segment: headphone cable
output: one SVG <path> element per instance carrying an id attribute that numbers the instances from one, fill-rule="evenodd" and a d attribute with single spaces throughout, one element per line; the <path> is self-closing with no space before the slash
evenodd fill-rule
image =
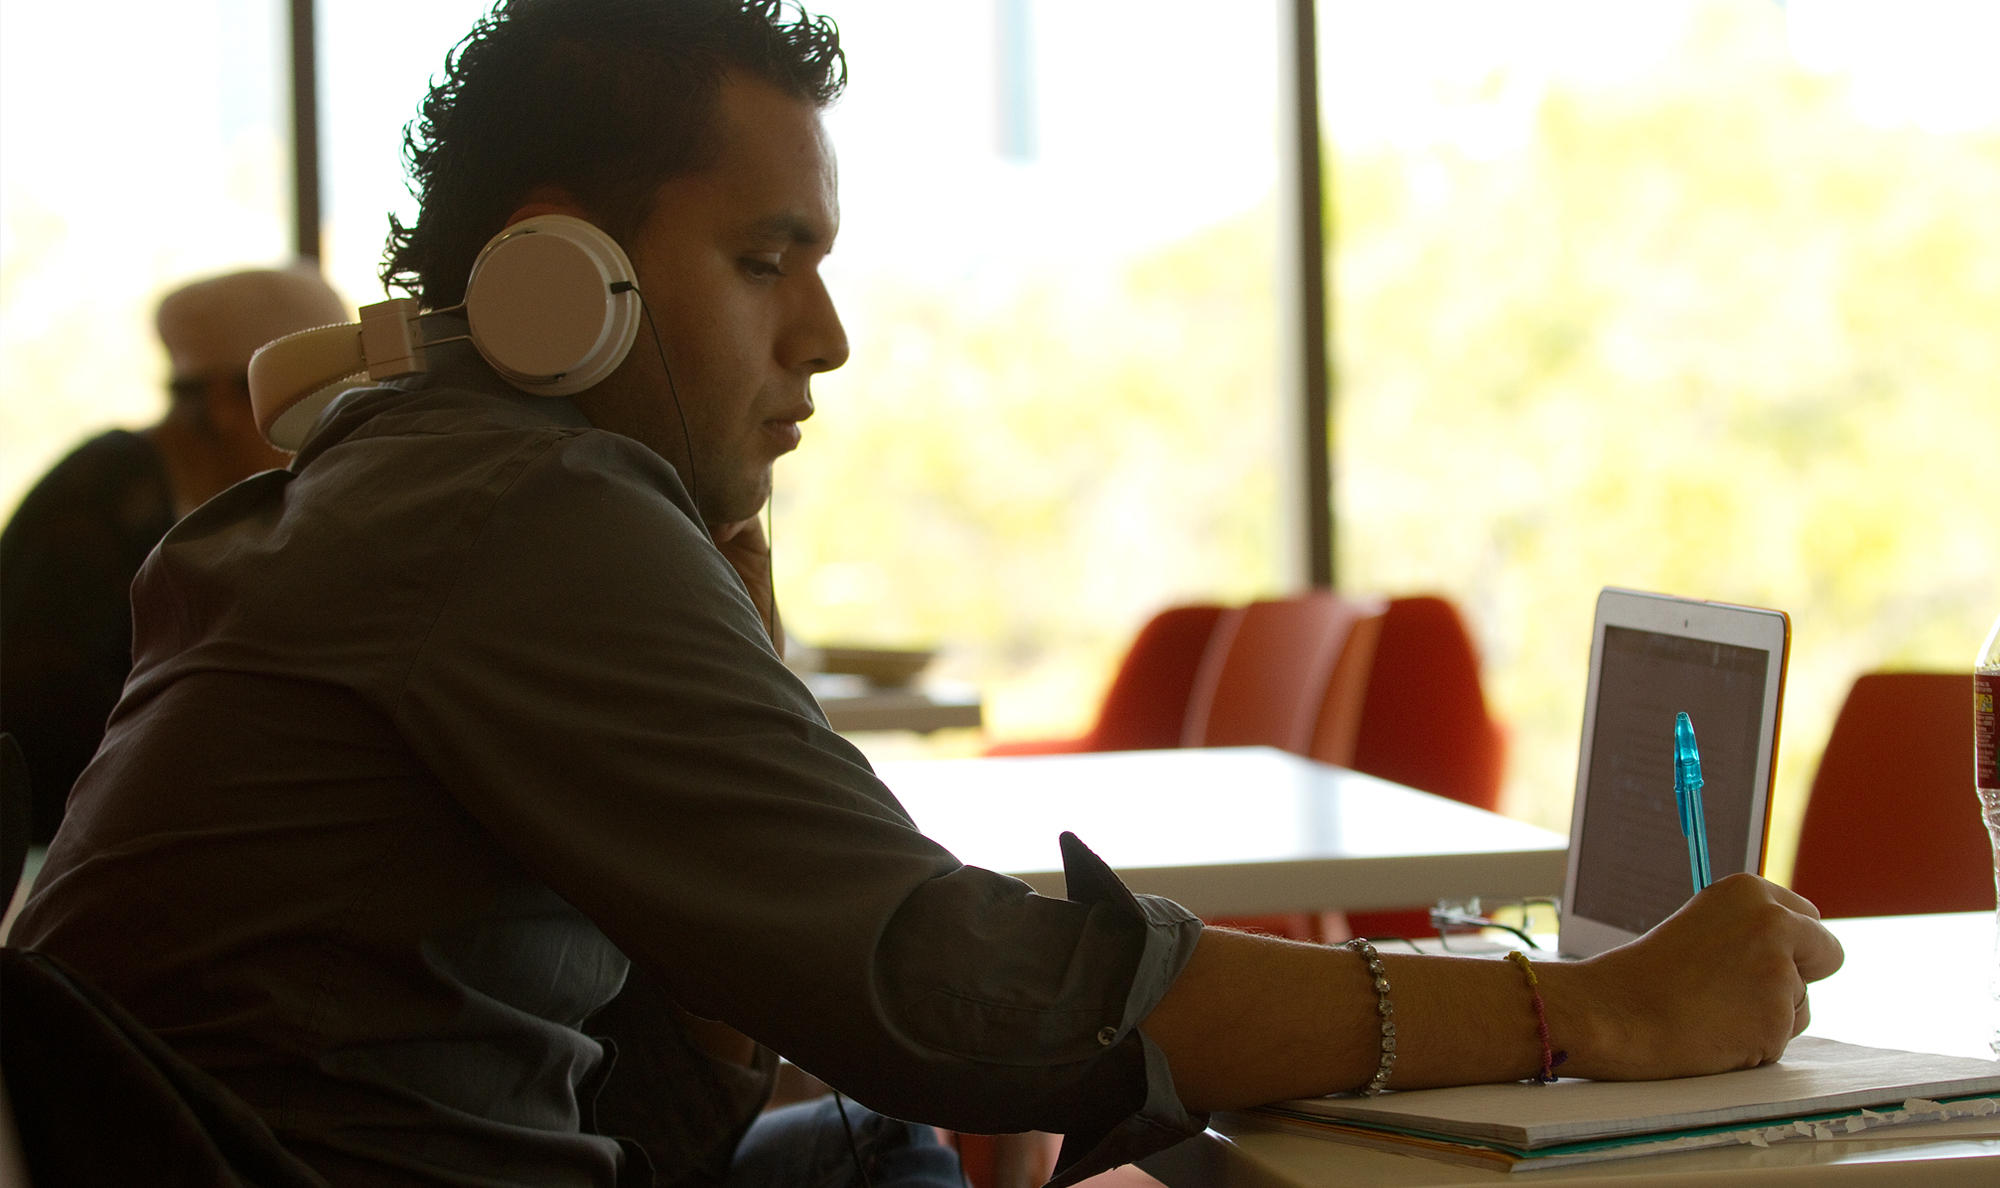
<path id="1" fill-rule="evenodd" d="M 634 282 L 618 281 L 609 286 L 613 293 L 630 292 L 638 298 L 666 378 L 682 432 L 688 460 L 688 483 L 691 500 L 695 503 L 699 519 L 699 481 L 695 466 L 689 427 L 665 353 L 662 340 L 648 302 Z M 768 552 L 774 537 L 775 492 L 766 503 L 766 547 Z M 771 604 L 775 623 L 775 572 L 773 567 L 769 575 Z M 781 650 L 782 641 L 774 641 Z"/>
<path id="2" fill-rule="evenodd" d="M 643 293 L 631 281 L 618 281 L 609 286 L 614 293 L 631 292 L 638 298 L 665 375 L 683 434 L 684 447 L 688 458 L 690 497 L 696 504 L 699 514 L 699 486 L 696 472 L 690 431 L 654 317 Z M 843 1126 L 851 1158 L 864 1188 L 873 1188 L 871 1178 L 859 1152 L 853 1128 L 846 1109 L 843 1095 L 836 1089 L 833 1095 Z M 766 504 L 767 546 L 774 529 L 774 497 Z"/>
<path id="3" fill-rule="evenodd" d="M 842 1093 L 835 1088 L 833 1095 L 844 1128 L 851 1157 L 864 1188 L 872 1188 L 872 1180 L 860 1155 L 853 1128 L 846 1109 Z"/>
<path id="4" fill-rule="evenodd" d="M 688 463 L 688 482 L 690 498 L 695 503 L 699 519 L 699 486 L 688 423 L 665 352 L 657 324 L 642 291 L 632 281 L 616 281 L 609 286 L 613 293 L 631 292 L 638 298 L 666 378 L 682 431 Z"/>

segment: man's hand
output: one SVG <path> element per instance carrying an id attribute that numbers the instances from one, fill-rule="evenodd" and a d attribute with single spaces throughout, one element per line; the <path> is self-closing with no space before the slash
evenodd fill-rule
<path id="1" fill-rule="evenodd" d="M 1603 1079 L 1651 1079 L 1705 1074 L 1772 1063 L 1810 1022 L 1807 984 L 1838 971 L 1845 955 L 1810 902 L 1784 888 L 1746 873 L 1728 876 L 1693 898 L 1670 918 L 1633 943 L 1574 966 L 1541 966 L 1552 1033 L 1562 1030 L 1566 1012 L 1574 1032 L 1566 1039 L 1572 1046 L 1565 1074 Z"/>
<path id="2" fill-rule="evenodd" d="M 710 532 L 714 543 L 741 578 L 762 620 L 774 647 L 781 659 L 784 652 L 784 635 L 775 599 L 770 548 L 760 519 L 752 518 L 711 527 Z"/>

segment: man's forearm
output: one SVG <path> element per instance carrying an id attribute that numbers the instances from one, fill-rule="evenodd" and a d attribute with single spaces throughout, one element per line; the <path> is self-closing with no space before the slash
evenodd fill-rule
<path id="1" fill-rule="evenodd" d="M 1735 876 L 1714 886 L 1644 938 L 1589 962 L 1536 964 L 1553 1049 L 1569 1052 L 1562 1074 L 1603 1079 L 1641 1079 L 1709 1073 L 1774 1061 L 1807 1020 L 1805 984 L 1839 968 L 1841 952 L 1805 900 L 1752 876 Z M 1183 1103 L 1199 1112 L 1359 1088 L 1372 1077 L 1381 1053 L 1377 995 L 1360 957 L 1350 951 L 1211 929 L 1143 1027 L 1167 1055 Z M 1396 1027 L 1397 1057 L 1388 1084 L 1397 1089 L 1521 1079 L 1541 1069 L 1542 1051 L 1533 998 L 1523 971 L 1511 962 L 1383 953 Z"/>
<path id="2" fill-rule="evenodd" d="M 1168 1055 L 1183 1102 L 1200 1112 L 1354 1089 L 1369 1081 L 1381 1057 L 1378 1000 L 1361 956 L 1346 950 L 1209 929 L 1175 986 L 1143 1026 Z M 1426 958 L 1384 953 L 1397 1031 L 1397 1057 L 1389 1084 L 1398 1088 L 1521 1078 L 1540 1067 L 1540 1049 L 1531 999 L 1521 972 L 1510 964 L 1476 959 Z"/>

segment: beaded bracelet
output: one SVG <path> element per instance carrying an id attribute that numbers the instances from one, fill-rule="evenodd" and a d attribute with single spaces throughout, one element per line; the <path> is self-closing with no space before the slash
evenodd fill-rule
<path id="1" fill-rule="evenodd" d="M 1393 1008 L 1389 998 L 1390 986 L 1384 966 L 1376 949 L 1367 940 L 1356 938 L 1345 942 L 1344 946 L 1363 958 L 1378 996 L 1377 1010 L 1380 1017 L 1380 1058 L 1378 1066 L 1369 1081 L 1357 1091 L 1365 1096 L 1376 1096 L 1383 1092 L 1396 1058 L 1395 1024 L 1391 1019 Z"/>
<path id="2" fill-rule="evenodd" d="M 1532 996 L 1542 1053 L 1542 1070 L 1533 1076 L 1534 1080 L 1544 1084 L 1554 1083 L 1558 1079 L 1553 1070 L 1567 1060 L 1567 1051 L 1556 1052 L 1552 1051 L 1544 1001 L 1539 991 L 1538 979 L 1527 956 L 1518 950 L 1511 950 L 1506 955 L 1507 959 L 1516 963 L 1524 973 Z"/>

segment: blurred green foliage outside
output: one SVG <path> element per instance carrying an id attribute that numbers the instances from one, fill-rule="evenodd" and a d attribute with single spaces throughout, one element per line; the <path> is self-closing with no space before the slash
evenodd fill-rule
<path id="1" fill-rule="evenodd" d="M 1013 735 L 1072 732 L 1087 723 L 1099 691 L 1133 630 L 1153 611 L 1174 601 L 1213 598 L 1244 600 L 1277 588 L 1275 361 L 1268 218 L 1205 233 L 1121 276 L 1063 278 L 990 304 L 911 292 L 874 292 L 848 301 L 852 362 L 814 384 L 819 408 L 800 451 L 780 464 L 775 519 L 778 582 L 788 626 L 804 639 L 949 645 L 940 671 L 982 684 L 992 725 Z"/>
<path id="2" fill-rule="evenodd" d="M 1794 66 L 1775 20 L 1717 5 L 1659 70 L 1615 84 L 1551 86 L 1522 145 L 1478 158 L 1437 148 L 1335 153 L 1340 584 L 1353 592 L 1443 591 L 1467 609 L 1485 653 L 1489 699 L 1511 728 L 1508 811 L 1562 829 L 1571 796 L 1593 598 L 1607 583 L 1786 609 L 1795 623 L 1771 872 L 1788 873 L 1791 837 L 1831 718 L 1854 675 L 1878 667 L 1964 668 L 2000 605 L 2000 507 L 1992 488 L 2000 429 L 2000 131 L 1937 134 L 1864 125 L 1839 81 Z M 993 733 L 1018 737 L 1081 729 L 1130 634 L 1152 609 L 1183 599 L 1239 600 L 1281 588 L 1280 458 L 1271 213 L 1263 210 L 1194 237 L 1113 277 L 1062 277 L 977 300 L 909 289 L 843 295 L 856 348 L 848 369 L 823 378 L 805 449 L 781 466 L 777 519 L 780 595 L 800 637 L 949 643 L 945 671 L 983 684 Z"/>

